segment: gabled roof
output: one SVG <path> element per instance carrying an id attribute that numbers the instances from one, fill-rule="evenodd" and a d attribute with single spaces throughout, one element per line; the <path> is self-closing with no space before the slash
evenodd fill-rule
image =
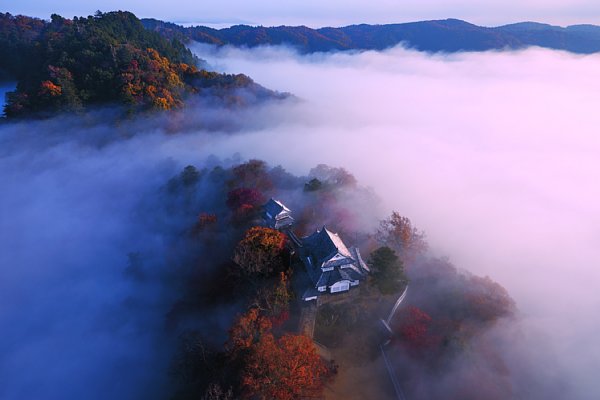
<path id="1" fill-rule="evenodd" d="M 337 233 L 331 232 L 324 227 L 322 229 L 303 239 L 303 243 L 313 257 L 315 262 L 320 266 L 323 262 L 327 261 L 333 257 L 338 253 L 344 257 L 352 259 L 352 255 Z"/>
<path id="2" fill-rule="evenodd" d="M 322 271 L 315 284 L 315 287 L 322 287 L 324 286 L 329 287 L 336 283 L 344 280 L 351 281 L 359 281 L 365 278 L 364 273 L 358 272 L 358 269 L 352 268 L 335 268 L 330 271 Z"/>
<path id="3" fill-rule="evenodd" d="M 287 208 L 284 204 L 279 201 L 272 198 L 263 206 L 264 211 L 271 215 L 272 219 L 273 218 L 283 212 L 291 213 L 291 210 Z"/>
<path id="4" fill-rule="evenodd" d="M 364 272 L 369 273 L 371 272 L 369 267 L 364 261 L 361 256 L 360 251 L 357 247 L 352 247 L 351 250 L 353 257 L 357 262 L 357 263 L 353 266 L 357 268 L 360 273 Z"/>
<path id="5" fill-rule="evenodd" d="M 323 227 L 320 231 L 316 231 L 311 235 L 302 239 L 302 245 L 300 248 L 300 255 L 305 265 L 310 279 L 316 288 L 329 287 L 338 282 L 345 281 L 350 281 L 352 285 L 365 278 L 369 272 L 368 268 L 362 259 L 359 250 L 355 247 L 347 248 L 339 236 Z"/>

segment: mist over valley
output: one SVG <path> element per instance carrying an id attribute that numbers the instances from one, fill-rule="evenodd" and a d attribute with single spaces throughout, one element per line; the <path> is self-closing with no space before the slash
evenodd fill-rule
<path id="1" fill-rule="evenodd" d="M 407 296 L 393 323 L 389 356 L 407 398 L 498 399 L 596 398 L 600 392 L 594 376 L 600 365 L 600 346 L 597 341 L 600 274 L 598 185 L 600 144 L 596 132 L 600 102 L 599 56 L 540 49 L 430 54 L 398 46 L 381 51 L 302 54 L 288 46 L 221 47 L 191 42 L 187 46 L 213 76 L 201 71 L 177 72 L 193 97 L 182 96 L 183 106 L 169 111 L 124 114 L 116 102 L 96 104 L 80 93 L 85 112 L 59 111 L 43 118 L 5 118 L 0 125 L 0 291 L 5 299 L 0 306 L 0 323 L 5 341 L 0 345 L 0 399 L 133 398 L 268 398 L 258 388 L 263 377 L 249 365 L 262 365 L 259 356 L 304 350 L 293 334 L 303 305 L 295 280 L 302 272 L 290 272 L 286 267 L 303 268 L 287 231 L 265 231 L 270 242 L 288 241 L 271 260 L 274 269 L 251 276 L 239 250 L 255 226 L 263 227 L 259 208 L 272 196 L 289 207 L 295 219 L 293 230 L 301 238 L 326 225 L 350 246 L 356 245 L 370 265 L 381 246 L 395 250 L 406 276 Z M 378 349 L 370 351 L 373 318 L 383 318 L 402 291 L 382 288 L 374 276 L 372 284 L 360 283 L 363 299 L 320 307 L 315 332 L 338 358 L 321 373 L 323 398 L 397 398 Z M 381 239 L 382 228 L 394 210 L 408 219 L 416 248 L 393 244 L 392 235 Z M 246 348 L 236 332 L 249 321 L 259 327 Z M 284 287 L 294 294 L 278 309 L 268 294 Z M 148 91 L 134 103 L 146 107 L 163 95 Z M 310 361 L 314 371 L 321 369 L 324 353 Z M 181 86 L 169 81 L 162 86 L 175 95 Z M 206 90 L 205 82 L 218 82 L 217 90 Z M 0 93 L 14 90 L 14 84 L 5 83 Z M 297 387 L 316 389 L 301 378 Z M 179 71 L 172 60 L 164 71 Z M 142 75 L 140 86 L 156 78 Z M 337 328 L 348 333 L 336 341 Z M 356 359 L 347 356 L 348 348 L 356 350 Z M 38 103 L 21 103 L 36 110 Z"/>

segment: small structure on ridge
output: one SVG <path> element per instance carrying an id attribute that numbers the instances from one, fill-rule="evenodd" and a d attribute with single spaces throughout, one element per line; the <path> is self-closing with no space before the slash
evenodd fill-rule
<path id="1" fill-rule="evenodd" d="M 263 217 L 268 227 L 275 229 L 282 229 L 290 226 L 294 223 L 294 219 L 291 215 L 291 210 L 287 208 L 284 204 L 277 200 L 271 198 L 263 207 Z"/>

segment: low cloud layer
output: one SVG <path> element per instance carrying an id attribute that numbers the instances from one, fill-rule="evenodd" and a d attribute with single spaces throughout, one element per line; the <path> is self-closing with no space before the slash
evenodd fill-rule
<path id="1" fill-rule="evenodd" d="M 240 152 L 242 158 L 261 158 L 302 175 L 319 163 L 345 167 L 379 194 L 388 210 L 397 209 L 426 231 L 434 252 L 449 256 L 457 266 L 490 277 L 507 287 L 523 314 L 523 331 L 529 344 L 544 342 L 550 357 L 540 357 L 539 365 L 551 359 L 571 384 L 570 399 L 596 398 L 600 392 L 594 374 L 600 367 L 600 347 L 597 342 L 600 278 L 598 182 L 600 141 L 597 137 L 600 101 L 599 56 L 580 57 L 537 49 L 521 52 L 429 56 L 399 48 L 380 53 L 299 56 L 285 49 L 219 50 L 199 46 L 196 52 L 221 71 L 246 73 L 267 87 L 296 94 L 301 99 L 237 114 L 198 107 L 196 114 L 211 121 L 235 119 L 234 127 L 225 131 L 214 124 L 213 129 L 168 136 L 153 119 L 113 127 L 72 118 L 0 126 L 0 291 L 5 299 L 0 306 L 0 322 L 5 340 L 0 346 L 0 376 L 9 377 L 0 388 L 1 398 L 164 398 L 166 371 L 173 348 L 163 334 L 164 315 L 178 294 L 170 282 L 166 254 L 170 245 L 168 228 L 159 231 L 151 224 L 153 206 L 146 201 L 155 197 L 160 187 L 186 164 L 201 165 L 211 154 L 225 160 Z M 142 252 L 152 277 L 140 284 L 124 276 L 128 252 Z M 96 139 L 105 135 L 134 137 L 105 143 Z"/>
<path id="2" fill-rule="evenodd" d="M 600 324 L 596 311 L 600 305 L 597 293 L 600 288 L 600 249 L 598 245 L 600 214 L 598 178 L 600 142 L 597 135 L 600 82 L 597 72 L 600 62 L 599 56 L 578 57 L 564 53 L 533 49 L 527 51 L 429 56 L 399 48 L 383 53 L 320 55 L 299 57 L 283 49 L 264 48 L 251 52 L 226 48 L 216 53 L 199 46 L 200 55 L 227 71 L 245 71 L 263 84 L 294 93 L 307 101 L 296 109 L 299 119 L 277 130 L 278 141 L 268 140 L 271 130 L 238 137 L 238 148 L 258 147 L 250 154 L 283 164 L 308 166 L 319 160 L 351 169 L 361 181 L 371 184 L 389 206 L 412 218 L 427 234 L 436 253 L 449 256 L 458 266 L 491 277 L 507 287 L 521 308 L 532 341 L 548 341 L 574 387 L 574 398 L 587 398 L 600 391 L 591 372 L 600 368 L 600 350 L 595 333 Z M 275 151 L 282 143 L 293 152 Z"/>

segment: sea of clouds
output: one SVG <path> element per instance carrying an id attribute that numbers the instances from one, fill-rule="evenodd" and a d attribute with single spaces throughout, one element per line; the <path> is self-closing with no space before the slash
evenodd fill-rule
<path id="1" fill-rule="evenodd" d="M 533 48 L 525 51 L 427 55 L 399 47 L 383 52 L 343 53 L 300 56 L 285 48 L 242 50 L 230 48 L 215 49 L 198 44 L 197 53 L 218 68 L 230 72 L 244 71 L 261 83 L 293 93 L 305 100 L 299 119 L 278 129 L 277 141 L 270 140 L 272 129 L 238 137 L 240 148 L 251 148 L 251 142 L 258 145 L 252 154 L 280 164 L 305 167 L 319 161 L 346 167 L 382 196 L 388 207 L 400 211 L 427 232 L 432 248 L 440 255 L 448 255 L 459 267 L 491 277 L 504 285 L 518 302 L 531 343 L 545 342 L 570 385 L 573 398 L 592 398 L 600 392 L 592 372 L 600 367 L 600 346 L 597 341 L 600 276 L 600 161 L 600 140 L 598 136 L 600 97 L 600 55 L 584 56 Z M 274 151 L 282 143 L 292 152 Z"/>
<path id="2" fill-rule="evenodd" d="M 297 99 L 236 111 L 198 106 L 195 114 L 222 121 L 236 120 L 234 129 L 206 129 L 169 135 L 152 119 L 123 123 L 117 130 L 129 138 L 104 142 L 96 138 L 115 135 L 115 126 L 66 116 L 51 120 L 0 125 L 0 324 L 4 339 L 0 345 L 0 398 L 158 398 L 166 395 L 168 362 L 174 348 L 163 332 L 165 314 L 178 294 L 169 282 L 166 262 L 170 233 L 149 229 L 150 204 L 166 181 L 188 163 L 201 166 L 212 154 L 221 160 L 260 158 L 302 175 L 319 163 L 344 167 L 381 196 L 387 211 L 397 210 L 425 230 L 434 253 L 447 256 L 459 267 L 492 278 L 506 287 L 517 302 L 527 343 L 541 343 L 538 363 L 532 367 L 558 371 L 569 384 L 569 399 L 593 399 L 600 395 L 594 372 L 600 369 L 600 345 L 595 337 L 599 327 L 600 253 L 600 140 L 596 132 L 600 122 L 600 56 L 580 56 L 538 49 L 524 51 L 429 55 L 398 47 L 384 52 L 299 55 L 287 48 L 219 49 L 198 45 L 193 49 L 219 71 L 243 72 L 268 88 L 294 93 Z M 129 252 L 143 252 L 154 277 L 140 284 L 124 275 Z"/>

